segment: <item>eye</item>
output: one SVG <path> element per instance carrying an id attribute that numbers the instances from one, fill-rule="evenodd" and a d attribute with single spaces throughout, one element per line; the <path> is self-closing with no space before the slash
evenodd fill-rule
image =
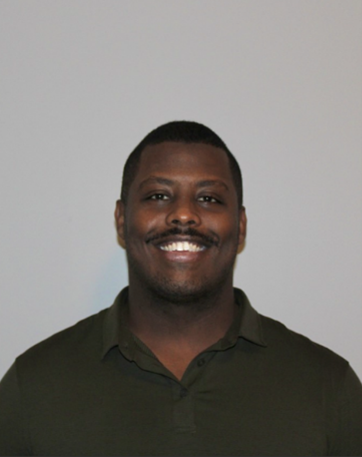
<path id="1" fill-rule="evenodd" d="M 150 200 L 169 200 L 169 197 L 166 195 L 162 193 L 158 193 L 154 194 L 147 198 Z"/>
<path id="2" fill-rule="evenodd" d="M 208 203 L 220 203 L 220 201 L 213 197 L 208 195 L 203 196 L 199 197 L 198 196 L 198 201 Z"/>

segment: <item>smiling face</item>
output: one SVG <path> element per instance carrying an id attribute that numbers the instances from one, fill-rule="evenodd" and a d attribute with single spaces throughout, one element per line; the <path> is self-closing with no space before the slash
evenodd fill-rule
<path id="1" fill-rule="evenodd" d="M 224 286 L 232 287 L 233 266 L 239 245 L 244 242 L 246 227 L 245 209 L 239 209 L 237 196 L 230 169 L 228 157 L 224 151 L 211 145 L 191 143 L 164 142 L 159 144 L 146 147 L 142 153 L 136 177 L 131 185 L 126 206 L 119 200 L 116 209 L 116 221 L 118 233 L 126 248 L 129 268 L 129 277 L 130 287 L 142 287 L 169 301 L 181 303 L 210 294 Z"/>

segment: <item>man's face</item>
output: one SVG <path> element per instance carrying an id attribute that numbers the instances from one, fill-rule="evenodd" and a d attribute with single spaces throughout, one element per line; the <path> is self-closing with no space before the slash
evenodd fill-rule
<path id="1" fill-rule="evenodd" d="M 211 145 L 165 142 L 157 145 L 147 146 L 142 153 L 138 171 L 129 191 L 127 205 L 117 201 L 116 218 L 118 233 L 126 248 L 129 267 L 130 284 L 147 288 L 165 299 L 179 303 L 201 297 L 218 289 L 223 284 L 232 285 L 233 266 L 238 246 L 244 242 L 246 227 L 245 210 L 238 208 L 238 200 L 229 165 L 229 159 L 224 151 Z"/>

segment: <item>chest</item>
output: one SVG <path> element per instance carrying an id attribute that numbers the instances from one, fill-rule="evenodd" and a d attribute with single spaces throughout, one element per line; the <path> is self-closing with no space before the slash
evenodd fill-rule
<path id="1" fill-rule="evenodd" d="M 75 455 L 295 455 L 327 455 L 325 423 L 321 401 L 317 392 L 300 383 L 293 388 L 294 380 L 276 373 L 265 380 L 262 366 L 246 364 L 232 354 L 217 353 L 195 360 L 188 369 L 182 383 L 155 371 L 151 372 L 123 359 L 118 359 L 99 368 L 98 372 L 93 372 L 93 384 L 80 378 L 72 386 L 62 386 L 62 395 L 45 391 L 43 401 L 32 408 L 31 433 L 35 453 Z M 41 430 L 36 424 L 42 424 Z"/>

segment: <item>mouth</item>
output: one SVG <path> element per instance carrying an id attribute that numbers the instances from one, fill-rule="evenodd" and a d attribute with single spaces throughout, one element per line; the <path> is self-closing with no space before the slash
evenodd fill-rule
<path id="1" fill-rule="evenodd" d="M 159 248 L 164 251 L 171 252 L 200 252 L 206 249 L 206 246 L 200 244 L 195 242 L 187 241 L 172 241 L 164 243 L 163 243 L 159 245 Z"/>
<path id="2" fill-rule="evenodd" d="M 207 248 L 214 246 L 218 246 L 219 242 L 219 237 L 215 234 L 204 234 L 192 228 L 189 228 L 183 232 L 180 228 L 176 227 L 161 233 L 155 234 L 148 236 L 145 240 L 147 244 L 151 243 L 164 250 L 173 252 L 176 251 L 198 252 Z M 167 247 L 167 249 L 163 249 L 163 247 Z"/>
<path id="3" fill-rule="evenodd" d="M 182 231 L 177 227 L 167 231 L 151 236 L 146 239 L 146 244 L 150 243 L 158 252 L 162 253 L 163 258 L 170 262 L 192 263 L 200 261 L 203 256 L 213 247 L 218 247 L 219 239 L 215 233 L 213 236 L 204 234 L 191 228 L 186 231 Z"/>

